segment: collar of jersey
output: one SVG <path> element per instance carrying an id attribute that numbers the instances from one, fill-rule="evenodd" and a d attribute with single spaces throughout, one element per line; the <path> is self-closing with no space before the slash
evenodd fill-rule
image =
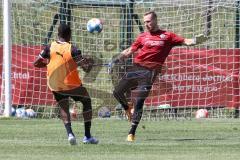
<path id="1" fill-rule="evenodd" d="M 63 42 L 59 40 L 56 41 L 56 42 L 61 44 L 65 44 L 69 42 Z"/>

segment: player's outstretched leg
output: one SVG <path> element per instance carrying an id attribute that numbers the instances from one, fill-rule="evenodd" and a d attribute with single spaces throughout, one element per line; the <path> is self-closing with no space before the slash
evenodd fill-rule
<path id="1" fill-rule="evenodd" d="M 138 93 L 137 95 L 135 109 L 133 115 L 131 128 L 128 135 L 127 140 L 128 142 L 132 142 L 134 141 L 136 137 L 135 136 L 136 131 L 141 119 L 143 112 L 143 108 L 144 102 L 149 93 L 151 89 L 151 86 L 149 85 L 144 85 L 146 84 L 139 86 L 136 90 L 137 94 Z"/>
<path id="2" fill-rule="evenodd" d="M 115 97 L 120 104 L 121 104 L 125 111 L 125 115 L 126 115 L 128 120 L 130 121 L 132 120 L 132 116 L 134 108 L 134 106 L 132 102 L 128 102 L 126 97 L 125 94 L 128 90 L 134 86 L 135 86 L 135 83 L 131 82 L 133 81 L 129 81 L 126 79 L 122 79 L 119 83 L 119 85 L 115 87 L 114 91 L 113 92 L 114 97 Z"/>

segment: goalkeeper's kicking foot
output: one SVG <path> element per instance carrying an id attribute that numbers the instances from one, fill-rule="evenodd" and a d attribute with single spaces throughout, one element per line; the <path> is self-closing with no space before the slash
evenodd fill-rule
<path id="1" fill-rule="evenodd" d="M 133 103 L 131 102 L 129 102 L 128 104 L 128 108 L 129 109 L 125 110 L 126 117 L 127 116 L 128 121 L 130 121 L 131 123 L 133 113 L 134 111 Z"/>
<path id="2" fill-rule="evenodd" d="M 74 135 L 70 133 L 68 136 L 68 140 L 71 146 L 72 145 L 76 145 L 77 144 L 76 139 Z"/>
<path id="3" fill-rule="evenodd" d="M 130 133 L 127 137 L 127 141 L 130 142 L 134 142 L 135 140 L 135 135 L 131 134 Z"/>
<path id="4" fill-rule="evenodd" d="M 85 136 L 84 135 L 83 142 L 85 144 L 98 144 L 99 141 L 95 138 L 93 137 L 88 138 Z"/>

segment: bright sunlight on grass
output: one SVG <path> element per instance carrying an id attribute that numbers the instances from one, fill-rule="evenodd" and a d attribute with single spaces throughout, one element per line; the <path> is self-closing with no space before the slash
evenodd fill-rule
<path id="1" fill-rule="evenodd" d="M 240 155 L 239 151 L 240 145 L 240 120 L 236 119 L 230 119 L 218 120 L 212 119 L 196 121 L 196 120 L 189 121 L 189 120 L 156 121 L 152 122 L 146 121 L 142 121 L 137 133 L 136 142 L 130 143 L 125 141 L 129 127 L 129 123 L 123 120 L 111 119 L 102 120 L 96 119 L 93 121 L 92 134 L 97 137 L 101 142 L 97 145 L 85 145 L 81 142 L 83 135 L 83 122 L 73 122 L 73 128 L 78 139 L 78 146 L 70 146 L 68 143 L 65 130 L 60 120 L 55 119 L 45 120 L 36 120 L 0 119 L 0 160 L 77 160 L 81 159 L 88 160 L 135 160 L 155 160 L 159 159 L 164 160 L 203 160 L 234 160 L 238 159 Z"/>

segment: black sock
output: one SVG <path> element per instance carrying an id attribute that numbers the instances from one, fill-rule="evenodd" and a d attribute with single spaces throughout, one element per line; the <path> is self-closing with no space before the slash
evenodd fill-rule
<path id="1" fill-rule="evenodd" d="M 85 135 L 87 138 L 91 138 L 90 127 L 91 129 L 91 121 L 87 121 L 89 122 L 84 122 L 85 131 Z"/>
<path id="2" fill-rule="evenodd" d="M 129 134 L 135 135 L 135 134 L 138 124 L 132 123 L 131 130 L 130 128 Z"/>
<path id="3" fill-rule="evenodd" d="M 67 135 L 72 134 L 73 134 L 74 137 L 74 135 L 72 131 L 71 123 L 66 123 L 65 125 L 64 123 L 67 133 Z"/>

